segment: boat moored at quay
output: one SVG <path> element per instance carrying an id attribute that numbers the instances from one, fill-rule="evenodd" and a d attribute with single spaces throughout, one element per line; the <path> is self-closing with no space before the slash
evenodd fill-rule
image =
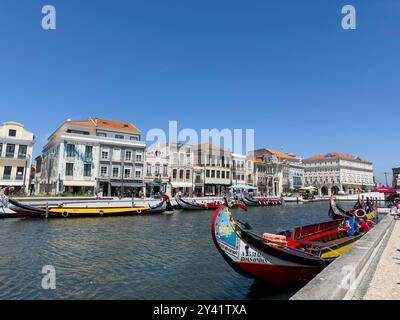
<path id="1" fill-rule="evenodd" d="M 241 200 L 248 206 L 267 206 L 278 205 L 282 205 L 282 201 L 279 199 L 259 198 L 250 198 L 247 196 L 243 194 L 242 195 Z"/>
<path id="2" fill-rule="evenodd" d="M 15 215 L 37 218 L 51 218 L 84 217 L 109 216 L 121 216 L 138 215 L 155 214 L 168 212 L 169 213 L 173 211 L 173 208 L 170 202 L 169 197 L 165 195 L 160 202 L 154 205 L 144 205 L 136 206 L 132 204 L 128 206 L 127 202 L 115 201 L 102 201 L 62 204 L 51 206 L 36 206 L 22 203 L 22 202 L 2 196 L 2 203 L 17 214 Z"/>
<path id="3" fill-rule="evenodd" d="M 236 271 L 244 276 L 263 280 L 275 284 L 292 283 L 310 280 L 355 243 L 363 234 L 352 236 L 347 235 L 348 227 L 344 218 L 326 222 L 296 228 L 292 231 L 287 231 L 276 234 L 265 233 L 261 236 L 252 231 L 249 225 L 233 218 L 228 204 L 224 204 L 217 209 L 213 217 L 211 226 L 212 238 L 217 249 L 229 265 Z"/>

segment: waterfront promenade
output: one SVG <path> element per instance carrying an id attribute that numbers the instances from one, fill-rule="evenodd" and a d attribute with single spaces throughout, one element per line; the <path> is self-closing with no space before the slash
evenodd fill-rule
<path id="1" fill-rule="evenodd" d="M 368 300 L 384 300 L 391 299 L 400 300 L 400 225 L 399 221 L 395 221 L 393 230 L 374 272 L 363 299 Z"/>
<path id="2" fill-rule="evenodd" d="M 400 299 L 400 251 L 396 250 L 400 248 L 400 225 L 391 215 L 387 215 L 382 218 L 380 222 L 352 247 L 333 262 L 290 299 L 293 300 L 366 300 L 389 299 Z"/>

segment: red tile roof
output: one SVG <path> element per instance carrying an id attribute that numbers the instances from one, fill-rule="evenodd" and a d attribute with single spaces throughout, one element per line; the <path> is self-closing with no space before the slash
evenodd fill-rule
<path id="1" fill-rule="evenodd" d="M 132 124 L 131 123 L 113 120 L 104 119 L 100 118 L 89 118 L 86 120 L 75 120 L 68 121 L 68 120 L 63 124 L 73 124 L 92 127 L 96 127 L 110 129 L 120 131 L 128 132 L 136 134 L 140 134 L 141 131 Z"/>
<path id="2" fill-rule="evenodd" d="M 352 160 L 360 161 L 369 162 L 369 161 L 361 159 L 360 157 L 347 154 L 343 153 L 335 152 L 331 152 L 323 155 L 319 155 L 313 156 L 309 158 L 305 159 L 305 161 L 310 161 L 322 159 L 333 158 L 338 158 Z"/>

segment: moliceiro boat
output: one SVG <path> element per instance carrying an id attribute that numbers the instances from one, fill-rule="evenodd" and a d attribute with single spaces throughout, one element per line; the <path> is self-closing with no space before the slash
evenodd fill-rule
<path id="1" fill-rule="evenodd" d="M 176 195 L 175 199 L 178 205 L 181 209 L 188 210 L 214 210 L 218 208 L 222 203 L 217 201 L 210 203 L 200 203 L 193 201 L 184 200 L 182 197 Z"/>
<path id="2" fill-rule="evenodd" d="M 370 221 L 376 217 L 377 209 L 375 205 L 371 201 L 364 204 L 358 201 L 351 210 L 346 210 L 337 205 L 337 204 L 332 194 L 330 197 L 330 207 L 328 215 L 334 219 L 339 219 L 348 217 L 352 217 L 354 216 L 358 218 L 362 218 L 367 217 Z"/>
<path id="3" fill-rule="evenodd" d="M 251 231 L 251 227 L 246 223 L 234 220 L 231 214 L 229 205 L 225 204 L 219 207 L 213 216 L 211 230 L 214 244 L 227 263 L 236 271 L 245 276 L 277 284 L 290 283 L 310 280 L 321 271 L 343 252 L 352 246 L 362 235 L 352 236 L 347 236 L 348 227 L 345 219 L 341 219 L 297 228 L 291 232 L 287 231 L 277 234 L 267 234 L 259 235 Z"/>
<path id="4" fill-rule="evenodd" d="M 264 206 L 277 205 L 281 205 L 282 203 L 283 202 L 279 199 L 269 199 L 265 198 L 259 199 L 251 199 L 245 195 L 242 195 L 242 201 L 248 206 Z"/>
<path id="5" fill-rule="evenodd" d="M 27 216 L 35 218 L 85 217 L 108 216 L 121 216 L 138 215 L 162 213 L 166 211 L 173 211 L 173 209 L 168 196 L 165 195 L 160 202 L 153 206 L 147 205 L 140 206 L 128 205 L 121 206 L 118 201 L 88 203 L 81 203 L 61 204 L 57 206 L 51 206 L 47 207 L 27 205 L 13 199 L 5 198 L 3 197 L 2 202 L 19 215 L 23 216 Z"/>

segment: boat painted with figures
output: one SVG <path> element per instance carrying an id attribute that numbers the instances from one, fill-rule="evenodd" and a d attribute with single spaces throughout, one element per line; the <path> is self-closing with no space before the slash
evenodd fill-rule
<path id="1" fill-rule="evenodd" d="M 212 220 L 211 231 L 214 244 L 222 256 L 233 269 L 244 276 L 262 280 L 272 283 L 278 284 L 298 282 L 310 280 L 355 243 L 363 235 L 347 236 L 346 220 L 342 219 L 296 228 L 292 231 L 287 231 L 277 234 L 267 234 L 259 235 L 253 232 L 249 225 L 233 219 L 228 205 L 224 204 L 217 209 Z"/>
<path id="2" fill-rule="evenodd" d="M 165 195 L 160 202 L 153 206 L 149 205 L 136 206 L 132 205 L 121 206 L 121 204 L 117 202 L 115 203 L 111 201 L 102 204 L 98 202 L 92 203 L 85 203 L 61 204 L 57 206 L 51 206 L 47 207 L 27 205 L 16 200 L 8 198 L 3 200 L 3 203 L 20 216 L 26 216 L 35 218 L 82 217 L 109 216 L 117 216 L 138 215 L 164 213 L 166 211 L 173 211 L 173 208 L 170 202 L 169 197 Z"/>

